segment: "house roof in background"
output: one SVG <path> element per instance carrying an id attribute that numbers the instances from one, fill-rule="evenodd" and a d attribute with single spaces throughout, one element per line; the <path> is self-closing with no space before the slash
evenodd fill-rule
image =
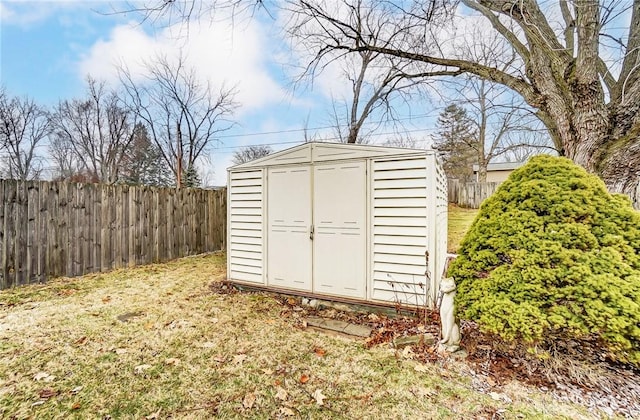
<path id="1" fill-rule="evenodd" d="M 503 171 L 514 170 L 524 165 L 526 162 L 502 162 L 498 163 L 489 163 L 487 166 L 487 171 Z M 479 165 L 475 164 L 473 166 L 473 171 L 476 172 L 479 170 Z"/>

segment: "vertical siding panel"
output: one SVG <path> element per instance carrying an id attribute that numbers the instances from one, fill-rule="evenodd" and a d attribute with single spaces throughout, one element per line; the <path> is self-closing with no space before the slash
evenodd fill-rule
<path id="1" fill-rule="evenodd" d="M 159 230 L 159 191 L 155 188 L 151 188 L 151 232 L 152 260 L 155 264 L 160 261 L 160 253 Z"/>
<path id="2" fill-rule="evenodd" d="M 59 189 L 59 206 L 58 213 L 56 218 L 58 223 L 59 232 L 58 232 L 60 240 L 58 249 L 60 276 L 67 276 L 69 271 L 67 261 L 70 261 L 68 250 L 69 250 L 69 233 L 68 229 L 69 219 L 69 208 L 70 206 L 68 202 L 68 183 L 62 182 Z"/>
<path id="3" fill-rule="evenodd" d="M 81 261 L 80 261 L 81 275 L 87 274 L 93 272 L 92 261 L 92 243 L 93 239 L 92 230 L 92 219 L 91 208 L 93 204 L 93 199 L 91 195 L 92 188 L 92 184 L 84 184 L 82 186 L 80 199 L 82 204 L 81 222 L 83 233 L 83 237 L 81 253 L 82 257 Z"/>
<path id="4" fill-rule="evenodd" d="M 153 254 L 152 233 L 152 224 L 151 203 L 152 195 L 150 187 L 145 187 L 145 191 L 143 204 L 144 210 L 144 221 L 145 219 L 144 229 L 145 263 L 151 263 Z"/>
<path id="5" fill-rule="evenodd" d="M 109 235 L 110 213 L 109 185 L 100 184 L 101 196 L 101 240 L 100 238 L 101 245 L 101 271 L 105 272 L 111 268 L 110 263 L 110 239 Z"/>
<path id="6" fill-rule="evenodd" d="M 175 189 L 168 189 L 167 192 L 167 198 L 166 209 L 167 213 L 166 238 L 166 245 L 167 258 L 171 259 L 175 258 L 174 247 L 175 238 L 174 233 L 174 201 Z"/>
<path id="7" fill-rule="evenodd" d="M 93 268 L 96 273 L 102 270 L 102 231 L 103 227 L 102 222 L 102 206 L 103 195 L 102 186 L 98 184 L 93 184 L 93 199 L 92 218 L 94 226 L 93 229 L 93 247 L 92 251 L 93 257 Z"/>
<path id="8" fill-rule="evenodd" d="M 73 223 L 72 223 L 75 231 L 72 239 L 72 243 L 74 248 L 73 267 L 73 276 L 78 276 L 83 274 L 83 268 L 82 266 L 84 257 L 83 252 L 85 245 L 85 238 L 84 211 L 83 190 L 84 184 L 79 183 L 75 183 L 71 185 L 74 192 L 73 203 L 74 214 Z"/>
<path id="9" fill-rule="evenodd" d="M 216 234 L 218 228 L 219 222 L 217 215 L 218 210 L 216 205 L 217 203 L 216 199 L 218 195 L 218 191 L 216 189 L 210 196 L 208 201 L 210 222 L 209 225 L 209 246 L 211 251 L 217 250 L 218 246 Z"/>
<path id="10" fill-rule="evenodd" d="M 33 283 L 37 282 L 38 257 L 39 239 L 38 217 L 39 215 L 39 185 L 37 181 L 30 181 L 27 186 L 27 230 L 26 234 L 27 248 L 26 283 Z"/>
<path id="11" fill-rule="evenodd" d="M 132 187 L 127 185 L 121 185 L 121 207 L 119 211 L 121 212 L 121 223 L 119 237 L 121 258 L 123 267 L 128 267 L 129 265 L 129 194 Z"/>
<path id="12" fill-rule="evenodd" d="M 47 193 L 47 200 L 49 204 L 48 212 L 47 239 L 47 254 L 46 258 L 47 264 L 47 269 L 46 273 L 48 278 L 54 277 L 58 275 L 59 241 L 59 237 L 58 235 L 59 229 L 57 217 L 59 210 L 59 183 L 50 183 Z"/>
<path id="13" fill-rule="evenodd" d="M 116 256 L 118 249 L 119 242 L 117 237 L 118 227 L 116 223 L 118 202 L 117 204 L 118 193 L 118 188 L 114 185 L 109 185 L 109 204 L 110 208 L 109 215 L 109 231 L 110 253 L 110 268 L 116 268 Z"/>
<path id="14" fill-rule="evenodd" d="M 135 249 L 136 241 L 136 233 L 137 209 L 136 197 L 137 191 L 139 187 L 135 186 L 131 186 L 129 189 L 128 202 L 128 213 L 129 211 L 128 220 L 128 266 L 132 267 L 136 265 L 136 253 Z"/>
<path id="15" fill-rule="evenodd" d="M 124 264 L 124 257 L 122 253 L 123 249 L 121 239 L 124 233 L 123 207 L 123 186 L 118 185 L 112 187 L 114 191 L 114 207 L 113 211 L 115 220 L 113 229 L 112 230 L 113 255 L 114 261 L 114 269 L 122 268 Z"/>
<path id="16" fill-rule="evenodd" d="M 28 284 L 28 278 L 26 278 L 27 270 L 27 266 L 29 262 L 27 253 L 28 205 L 28 195 L 26 181 L 18 181 L 15 206 L 15 245 L 14 264 L 15 276 L 14 285 L 19 285 Z"/>
<path id="17" fill-rule="evenodd" d="M 39 232 L 38 234 L 37 253 L 37 281 L 41 283 L 47 280 L 46 272 L 48 237 L 48 222 L 49 218 L 48 209 L 48 190 L 49 186 L 47 182 L 43 181 L 38 181 L 38 219 L 37 228 Z"/>
<path id="18" fill-rule="evenodd" d="M 225 191 L 220 191 L 219 195 L 222 204 L 220 210 L 219 214 L 221 231 L 220 236 L 221 240 L 219 249 L 226 249 L 227 233 L 227 224 L 226 220 L 227 210 L 227 196 Z M 264 194 L 263 196 L 263 200 L 261 204 L 261 208 L 264 213 L 265 209 Z"/>
<path id="19" fill-rule="evenodd" d="M 179 213 L 179 208 L 178 203 L 181 197 L 181 189 L 175 189 L 174 192 L 174 199 L 172 203 L 173 224 L 172 228 L 173 232 L 173 258 L 178 258 L 182 256 L 180 252 L 181 252 L 180 231 L 180 225 L 181 221 Z"/>
<path id="20" fill-rule="evenodd" d="M 15 260 L 16 256 L 15 252 L 16 242 L 16 228 L 15 224 L 16 216 L 16 210 L 17 190 L 18 186 L 16 181 L 8 180 L 5 183 L 5 221 L 4 228 L 5 236 L 4 259 L 5 263 L 4 272 L 4 281 L 3 288 L 15 286 L 16 272 Z"/>
<path id="21" fill-rule="evenodd" d="M 7 190 L 5 187 L 7 181 L 0 179 L 0 199 L 2 200 L 0 203 L 0 288 L 4 289 L 7 287 L 8 277 L 8 267 L 7 252 L 6 254 L 8 236 L 7 227 L 5 223 L 6 210 L 5 209 L 8 198 L 5 194 Z"/>

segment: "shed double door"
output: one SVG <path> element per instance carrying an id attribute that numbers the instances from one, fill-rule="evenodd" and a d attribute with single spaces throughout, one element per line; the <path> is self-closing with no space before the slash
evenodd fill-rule
<path id="1" fill-rule="evenodd" d="M 268 237 L 267 280 L 269 285 L 324 294 L 357 298 L 366 298 L 366 169 L 365 162 L 325 164 L 270 169 L 268 175 Z"/>

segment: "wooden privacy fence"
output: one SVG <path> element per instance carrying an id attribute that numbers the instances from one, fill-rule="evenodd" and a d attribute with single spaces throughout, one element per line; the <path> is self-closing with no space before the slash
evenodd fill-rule
<path id="1" fill-rule="evenodd" d="M 456 180 L 448 180 L 448 192 L 449 202 L 456 204 L 462 207 L 471 208 L 479 208 L 481 203 L 495 192 L 499 184 L 495 182 L 479 183 L 472 182 L 470 183 L 463 183 Z"/>
<path id="2" fill-rule="evenodd" d="M 42 282 L 51 277 L 62 276 L 75 276 L 112 269 L 168 260 L 184 256 L 224 249 L 226 233 L 226 190 L 177 189 L 140 186 L 89 184 L 58 182 L 0 180 L 0 289 L 36 282 Z"/>

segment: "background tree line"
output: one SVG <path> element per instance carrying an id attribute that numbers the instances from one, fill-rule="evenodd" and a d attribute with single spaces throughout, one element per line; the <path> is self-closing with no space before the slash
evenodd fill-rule
<path id="1" fill-rule="evenodd" d="M 234 90 L 223 87 L 216 91 L 206 82 L 199 79 L 182 56 L 175 60 L 159 57 L 145 64 L 142 74 L 133 73 L 123 66 L 120 70 L 120 83 L 114 87 L 87 76 L 84 95 L 70 99 L 65 99 L 49 109 L 38 104 L 32 98 L 11 96 L 4 88 L 0 91 L 0 177 L 26 180 L 42 178 L 44 169 L 50 169 L 51 179 L 88 182 L 143 184 L 157 186 L 200 186 L 200 179 L 196 164 L 204 159 L 218 140 L 217 135 L 234 125 L 230 119 L 238 106 L 234 99 Z"/>

